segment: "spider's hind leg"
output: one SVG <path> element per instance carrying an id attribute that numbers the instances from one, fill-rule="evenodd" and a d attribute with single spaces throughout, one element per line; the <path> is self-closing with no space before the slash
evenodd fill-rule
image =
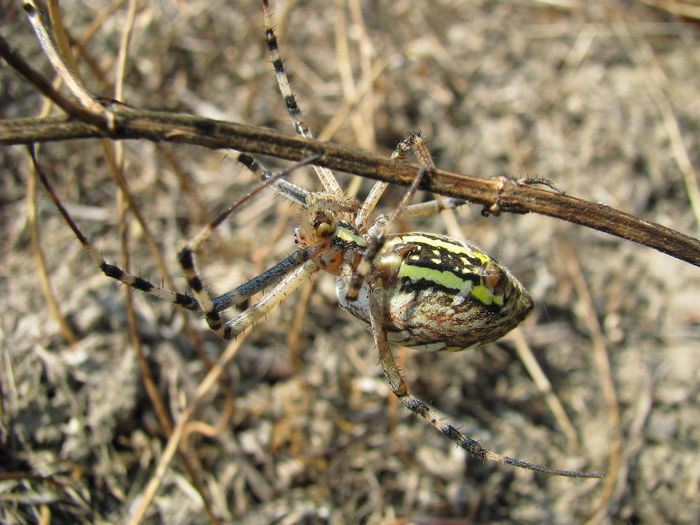
<path id="1" fill-rule="evenodd" d="M 411 394 L 401 374 L 391 350 L 383 324 L 384 314 L 384 290 L 377 286 L 371 286 L 369 300 L 370 323 L 372 332 L 379 355 L 379 359 L 386 379 L 392 391 L 406 408 L 422 419 L 474 457 L 511 465 L 545 474 L 569 477 L 596 478 L 602 478 L 602 474 L 553 469 L 495 453 L 482 448 L 479 442 L 462 434 L 455 425 L 423 401 Z"/>
<path id="2" fill-rule="evenodd" d="M 396 146 L 391 158 L 397 160 L 404 160 L 407 152 L 413 151 L 418 159 L 421 166 L 415 177 L 398 206 L 391 214 L 379 217 L 368 231 L 370 239 L 360 262 L 353 273 L 346 290 L 346 299 L 353 302 L 357 299 L 360 288 L 373 264 L 376 257 L 386 242 L 387 234 L 395 222 L 402 217 L 412 217 L 432 215 L 448 209 L 452 209 L 462 205 L 465 201 L 453 198 L 439 198 L 427 202 L 409 205 L 410 200 L 417 191 L 426 172 L 436 167 L 419 131 L 413 131 Z M 357 214 L 356 223 L 361 229 L 365 226 L 371 213 L 388 185 L 386 182 L 377 182 L 372 188 L 368 197 Z"/>
<path id="3" fill-rule="evenodd" d="M 273 28 L 271 11 L 268 0 L 263 0 L 263 12 L 266 29 L 266 41 L 269 55 L 272 61 L 279 89 L 287 109 L 288 115 L 297 134 L 302 137 L 313 139 L 313 135 L 309 127 L 305 122 L 285 70 L 281 56 L 276 36 Z M 326 192 L 337 195 L 343 195 L 343 192 L 334 175 L 329 169 L 314 165 L 314 169 Z"/>

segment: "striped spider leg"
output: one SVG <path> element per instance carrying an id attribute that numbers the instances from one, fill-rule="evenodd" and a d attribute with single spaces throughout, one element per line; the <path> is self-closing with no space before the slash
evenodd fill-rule
<path id="1" fill-rule="evenodd" d="M 193 263 L 193 253 L 225 218 L 260 191 L 269 186 L 275 187 L 292 200 L 304 198 L 309 193 L 281 179 L 293 170 L 316 159 L 315 155 L 275 175 L 262 169 L 254 159 L 246 154 L 239 154 L 237 160 L 261 176 L 261 181 L 219 215 L 181 249 L 178 256 L 194 296 L 185 294 L 156 285 L 107 262 L 99 253 L 79 228 L 59 198 L 35 156 L 34 149 L 30 147 L 30 154 L 36 173 L 57 209 L 97 266 L 105 275 L 146 294 L 202 314 L 213 331 L 226 339 L 233 338 L 272 309 L 285 297 L 284 293 L 275 301 L 277 288 L 291 287 L 290 292 L 301 284 L 316 269 L 309 263 L 311 250 L 299 250 L 257 277 L 222 295 L 212 298 L 202 285 Z M 219 312 L 243 302 L 252 296 L 273 285 L 278 285 L 255 304 L 224 325 Z"/>

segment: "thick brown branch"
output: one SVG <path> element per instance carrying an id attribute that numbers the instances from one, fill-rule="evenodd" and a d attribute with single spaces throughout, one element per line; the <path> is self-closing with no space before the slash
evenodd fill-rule
<path id="1" fill-rule="evenodd" d="M 273 130 L 208 119 L 185 114 L 139 110 L 117 106 L 113 108 L 115 118 L 115 129 L 108 129 L 106 124 L 97 125 L 59 118 L 12 120 L 0 121 L 0 144 L 23 144 L 85 138 L 107 137 L 118 140 L 127 139 L 142 139 L 199 145 L 216 149 L 228 148 L 251 153 L 262 154 L 293 161 L 301 161 L 313 155 L 319 155 L 316 164 L 332 169 L 407 186 L 414 179 L 418 169 L 417 165 L 397 163 L 389 159 L 368 154 L 346 146 L 286 135 Z M 488 209 L 517 213 L 535 212 L 596 229 L 655 249 L 696 265 L 700 266 L 700 241 L 660 225 L 640 219 L 615 209 L 551 191 L 546 191 L 503 178 L 484 179 L 436 169 L 430 171 L 421 184 L 421 188 L 435 193 L 457 197 L 483 206 Z"/>

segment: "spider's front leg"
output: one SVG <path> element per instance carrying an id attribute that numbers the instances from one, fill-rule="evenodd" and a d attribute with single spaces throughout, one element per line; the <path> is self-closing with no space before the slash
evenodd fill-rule
<path id="1" fill-rule="evenodd" d="M 308 198 L 308 192 L 282 179 L 295 170 L 312 162 L 318 158 L 314 155 L 303 160 L 276 174 L 265 170 L 252 156 L 245 154 L 238 154 L 237 160 L 259 177 L 260 181 L 256 186 L 221 213 L 183 246 L 177 256 L 188 283 L 193 292 L 199 309 L 203 314 L 210 329 L 224 339 L 232 339 L 275 307 L 285 297 L 300 285 L 304 280 L 317 270 L 316 264 L 309 261 L 310 251 L 306 249 L 299 250 L 265 272 L 231 291 L 213 298 L 204 286 L 195 265 L 195 255 L 199 247 L 231 213 L 256 194 L 268 186 L 273 186 L 280 193 L 291 200 L 305 205 Z M 220 312 L 245 300 L 264 289 L 264 288 L 275 287 L 256 303 L 227 323 Z"/>
<path id="2" fill-rule="evenodd" d="M 97 267 L 107 276 L 143 293 L 196 312 L 200 311 L 196 299 L 191 296 L 159 286 L 107 262 L 93 245 L 88 238 L 80 229 L 58 196 L 50 183 L 46 174 L 36 158 L 35 150 L 31 146 L 29 153 L 36 173 L 58 211 L 73 232 Z"/>
<path id="3" fill-rule="evenodd" d="M 191 289 L 209 328 L 222 338 L 228 340 L 235 337 L 248 327 L 252 325 L 273 309 L 315 272 L 319 269 L 315 262 L 309 259 L 309 250 L 305 249 L 298 250 L 265 272 L 231 291 L 213 298 L 203 285 L 194 263 L 194 252 L 190 242 L 179 252 L 179 260 Z M 264 289 L 272 287 L 262 298 L 229 321 L 225 320 L 220 312 L 232 306 L 239 304 Z"/>

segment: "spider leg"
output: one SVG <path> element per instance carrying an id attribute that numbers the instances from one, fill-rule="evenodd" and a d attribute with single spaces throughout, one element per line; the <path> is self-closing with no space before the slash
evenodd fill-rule
<path id="1" fill-rule="evenodd" d="M 400 160 L 404 159 L 407 152 L 411 150 L 418 159 L 420 164 L 431 170 L 435 165 L 432 157 L 419 131 L 411 131 L 396 147 L 390 158 Z M 410 217 L 425 216 L 439 213 L 444 210 L 455 208 L 464 204 L 466 201 L 454 198 L 446 198 L 436 194 L 436 199 L 432 201 L 407 206 L 402 213 L 401 217 Z"/>
<path id="2" fill-rule="evenodd" d="M 281 281 L 298 266 L 300 266 L 308 260 L 311 252 L 311 248 L 307 248 L 298 250 L 266 271 L 234 289 L 230 291 L 213 298 L 212 301 L 215 311 L 220 312 L 234 306 L 239 304 L 253 295 L 260 292 L 264 289 L 275 285 Z"/>
<path id="3" fill-rule="evenodd" d="M 418 159 L 421 164 L 429 168 L 434 168 L 435 165 L 425 143 L 422 138 L 420 131 L 411 131 L 403 140 L 398 143 L 391 157 L 392 159 L 401 160 L 405 159 L 405 156 L 408 151 L 412 151 Z"/>
<path id="4" fill-rule="evenodd" d="M 390 159 L 403 160 L 408 151 L 413 151 L 418 158 L 421 165 L 429 169 L 436 167 L 419 131 L 412 131 L 402 140 L 397 145 Z M 374 184 L 357 215 L 356 220 L 356 225 L 362 229 L 366 226 L 369 216 L 376 206 L 382 195 L 388 186 L 388 183 L 380 181 Z M 401 216 L 417 216 L 408 212 L 412 206 L 405 206 Z M 431 213 L 420 213 L 417 215 L 427 215 Z M 437 213 L 442 209 L 432 212 Z M 408 192 L 412 194 L 410 188 Z M 460 205 L 464 201 L 459 201 Z"/>
<path id="5" fill-rule="evenodd" d="M 227 339 L 233 338 L 247 328 L 258 321 L 277 306 L 282 301 L 302 284 L 307 281 L 309 277 L 318 270 L 317 264 L 312 260 L 306 260 L 304 263 L 291 269 L 278 283 L 253 305 L 228 321 L 218 333 Z M 209 313 L 205 312 L 207 322 L 209 322 Z"/>
<path id="6" fill-rule="evenodd" d="M 369 218 L 369 216 L 375 208 L 379 200 L 388 186 L 388 182 L 378 181 L 372 187 L 356 216 L 355 225 L 361 230 L 366 229 Z"/>
<path id="7" fill-rule="evenodd" d="M 294 184 L 282 178 L 301 166 L 309 164 L 318 159 L 319 155 L 313 155 L 293 165 L 282 172 L 277 174 L 267 170 L 252 156 L 246 153 L 237 153 L 236 160 L 245 166 L 264 183 L 273 178 L 270 182 L 276 190 L 287 198 L 303 206 L 306 206 L 309 192 Z M 212 230 L 231 213 L 236 205 L 230 207 L 225 211 L 215 220 L 216 224 L 211 228 Z"/>
<path id="8" fill-rule="evenodd" d="M 413 204 L 406 207 L 401 217 L 417 217 L 428 216 L 438 214 L 444 210 L 454 209 L 463 205 L 468 201 L 461 199 L 449 197 L 449 198 L 436 199 L 420 203 Z"/>
<path id="9" fill-rule="evenodd" d="M 271 10 L 269 6 L 268 0 L 263 0 L 263 11 L 266 30 L 266 42 L 276 75 L 278 86 L 284 100 L 290 118 L 297 134 L 302 137 L 313 138 L 312 132 L 302 118 L 302 114 L 290 85 L 281 57 L 277 40 L 272 24 Z M 334 175 L 329 169 L 317 166 L 313 166 L 316 172 L 323 185 L 326 192 L 337 195 L 342 195 L 343 192 Z"/>
<path id="10" fill-rule="evenodd" d="M 199 313 L 200 309 L 195 298 L 191 296 L 158 286 L 142 278 L 125 271 L 118 267 L 107 262 L 98 252 L 79 228 L 55 192 L 43 170 L 36 159 L 34 149 L 30 147 L 30 155 L 36 172 L 57 209 L 96 265 L 105 275 L 142 292 Z"/>
<path id="11" fill-rule="evenodd" d="M 486 450 L 475 440 L 464 435 L 445 417 L 441 415 L 426 403 L 410 393 L 393 355 L 383 326 L 384 312 L 384 290 L 380 287 L 372 287 L 369 292 L 371 329 L 379 355 L 379 361 L 381 365 L 386 379 L 392 391 L 406 408 L 431 425 L 471 455 L 477 458 L 498 462 L 545 474 L 569 477 L 594 478 L 603 478 L 603 474 L 554 469 L 502 455 Z"/>
<path id="12" fill-rule="evenodd" d="M 194 264 L 193 252 L 187 246 L 179 253 L 179 259 L 189 285 L 192 289 L 198 306 L 198 311 L 202 312 L 209 328 L 224 339 L 231 339 L 263 316 L 272 309 L 313 273 L 317 270 L 315 263 L 309 260 L 310 249 L 300 249 L 270 269 L 233 290 L 213 298 L 204 287 Z M 270 286 L 275 286 L 257 302 L 236 316 L 230 321 L 226 322 L 220 312 L 239 303 Z"/>
<path id="13" fill-rule="evenodd" d="M 380 218 L 372 229 L 370 241 L 365 250 L 360 261 L 350 279 L 345 298 L 349 301 L 356 301 L 359 291 L 377 255 L 386 242 L 386 233 L 395 221 L 403 212 L 407 206 L 410 199 L 416 191 L 426 171 L 425 165 L 418 172 L 416 176 L 399 205 L 388 218 L 384 219 Z"/>
<path id="14" fill-rule="evenodd" d="M 30 148 L 30 154 L 35 170 L 57 209 L 97 266 L 105 275 L 144 293 L 183 307 L 189 310 L 203 313 L 213 330 L 226 338 L 232 338 L 273 308 L 316 270 L 315 264 L 309 262 L 311 249 L 299 250 L 265 272 L 229 292 L 217 297 L 212 300 L 201 285 L 201 281 L 194 270 L 192 252 L 181 256 L 188 262 L 192 262 L 191 273 L 186 272 L 190 286 L 195 292 L 195 297 L 158 286 L 107 262 L 98 252 L 79 228 L 57 195 L 36 158 L 34 150 Z M 195 239 L 195 246 L 199 245 L 226 216 L 266 186 L 276 184 L 280 178 L 300 165 L 295 165 L 285 171 L 277 174 L 267 174 L 262 181 L 207 226 Z M 230 326 L 219 328 L 215 321 L 218 316 L 219 324 L 223 324 L 218 312 L 241 302 L 256 293 L 273 285 L 278 285 L 257 303 L 235 317 Z M 201 290 L 197 296 L 196 282 Z M 303 163 L 315 160 L 311 158 Z"/>
<path id="15" fill-rule="evenodd" d="M 444 198 L 408 205 L 404 209 L 401 215 L 402 218 L 428 216 L 438 214 L 444 210 L 454 209 L 465 204 L 466 200 L 450 197 Z M 368 196 L 363 203 L 362 207 L 357 215 L 356 225 L 360 230 L 365 229 L 369 213 L 374 209 L 379 198 L 386 188 L 388 184 L 384 182 L 377 182 L 372 188 Z M 380 215 L 374 223 L 379 224 L 386 223 L 390 218 L 386 215 Z M 369 201 L 372 203 L 371 207 L 367 205 Z"/>
<path id="16" fill-rule="evenodd" d="M 411 184 L 398 207 L 390 215 L 378 217 L 368 234 L 371 240 L 347 287 L 346 298 L 350 301 L 356 300 L 359 290 L 377 255 L 386 242 L 386 235 L 395 221 L 400 217 L 415 217 L 436 214 L 444 210 L 456 208 L 466 202 L 462 200 L 453 198 L 441 198 L 423 203 L 408 205 L 409 200 L 417 190 L 426 171 L 436 166 L 419 132 L 413 131 L 399 143 L 392 154 L 391 159 L 403 160 L 407 151 L 413 151 L 417 157 L 422 167 Z M 384 182 L 376 182 L 356 216 L 356 225 L 361 229 L 365 227 L 370 214 L 388 185 Z"/>
<path id="17" fill-rule="evenodd" d="M 183 246 L 178 255 L 178 259 L 190 287 L 210 329 L 225 339 L 231 339 L 246 327 L 236 330 L 224 322 L 220 311 L 242 301 L 266 287 L 281 281 L 286 282 L 286 276 L 291 275 L 308 260 L 309 250 L 299 250 L 261 275 L 233 290 L 213 299 L 204 286 L 195 265 L 194 255 L 199 247 L 230 214 L 257 193 L 266 187 L 272 185 L 279 191 L 292 200 L 300 199 L 304 204 L 309 198 L 308 192 L 281 179 L 295 169 L 314 161 L 317 157 L 313 156 L 288 168 L 282 172 L 275 174 L 263 170 L 254 158 L 246 154 L 239 154 L 238 160 L 260 175 L 261 181 L 256 186 L 221 213 Z M 235 318 L 239 317 L 255 307 L 253 306 Z"/>

